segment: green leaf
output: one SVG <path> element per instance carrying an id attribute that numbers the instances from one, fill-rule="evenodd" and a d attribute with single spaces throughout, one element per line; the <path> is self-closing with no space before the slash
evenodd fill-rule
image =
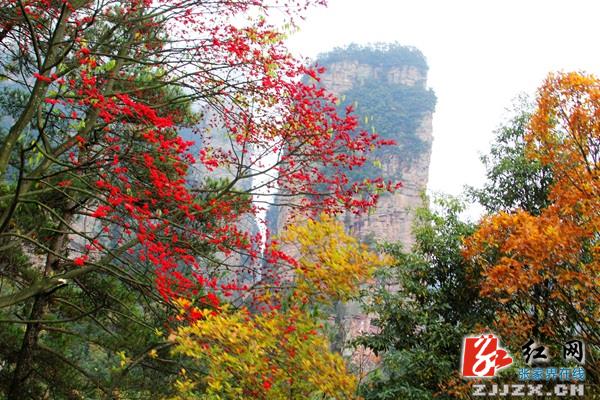
<path id="1" fill-rule="evenodd" d="M 103 69 L 108 72 L 114 69 L 116 65 L 116 61 L 113 59 L 104 64 Z"/>

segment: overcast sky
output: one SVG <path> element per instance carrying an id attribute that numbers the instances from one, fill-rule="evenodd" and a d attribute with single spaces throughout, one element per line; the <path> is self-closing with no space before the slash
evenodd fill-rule
<path id="1" fill-rule="evenodd" d="M 362 44 L 381 41 L 397 41 L 401 44 L 415 46 L 423 52 L 429 64 L 429 86 L 434 89 L 438 99 L 434 120 L 434 140 L 430 170 L 429 191 L 460 194 L 465 184 L 477 185 L 483 182 L 484 172 L 478 156 L 489 148 L 493 130 L 502 122 L 515 97 L 523 92 L 533 94 L 548 72 L 560 70 L 581 70 L 600 74 L 599 32 L 600 22 L 600 0 L 501 0 L 410 0 L 329 0 L 329 8 L 315 10 L 301 26 L 301 31 L 291 38 L 289 44 L 293 51 L 300 55 L 311 57 L 337 46 L 343 46 L 353 42 Z"/>

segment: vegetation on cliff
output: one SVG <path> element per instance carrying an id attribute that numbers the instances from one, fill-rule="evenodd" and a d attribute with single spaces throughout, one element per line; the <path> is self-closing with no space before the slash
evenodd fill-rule
<path id="1" fill-rule="evenodd" d="M 418 159 L 422 153 L 429 150 L 431 143 L 419 136 L 418 131 L 424 120 L 431 116 L 435 108 L 436 98 L 433 90 L 425 86 L 428 67 L 425 58 L 418 49 L 395 44 L 376 44 L 368 46 L 350 45 L 344 48 L 338 48 L 319 57 L 316 63 L 332 70 L 336 65 L 341 71 L 355 63 L 370 68 L 372 72 L 368 77 L 352 77 L 352 72 L 348 71 L 352 80 L 352 86 L 341 93 L 337 93 L 340 100 L 339 109 L 354 108 L 359 118 L 360 127 L 366 131 L 375 132 L 383 138 L 393 140 L 396 145 L 378 149 L 369 156 L 369 162 L 359 170 L 349 174 L 356 180 L 381 176 L 381 164 L 386 157 L 393 156 L 405 166 Z"/>
<path id="2" fill-rule="evenodd" d="M 425 57 L 420 50 L 414 47 L 404 46 L 398 43 L 375 43 L 377 44 L 365 45 L 351 44 L 345 47 L 338 47 L 324 54 L 319 55 L 318 60 L 324 65 L 329 65 L 334 63 L 348 61 L 375 66 L 382 67 L 412 66 L 426 74 L 428 67 Z"/>

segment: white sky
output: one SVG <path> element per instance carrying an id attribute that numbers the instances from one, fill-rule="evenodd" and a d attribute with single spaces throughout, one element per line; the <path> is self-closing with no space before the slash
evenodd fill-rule
<path id="1" fill-rule="evenodd" d="M 560 70 L 577 70 L 600 74 L 600 0 L 453 0 L 329 0 L 329 8 L 314 10 L 301 26 L 301 31 L 290 39 L 289 46 L 299 55 L 313 57 L 336 46 L 343 46 L 353 42 L 361 44 L 382 41 L 394 41 L 419 48 L 427 58 L 429 69 L 429 86 L 433 88 L 438 98 L 434 121 L 434 140 L 430 170 L 429 191 L 459 195 L 466 184 L 479 185 L 484 181 L 484 171 L 479 159 L 479 154 L 487 152 L 494 130 L 504 119 L 506 108 L 510 107 L 514 98 L 522 92 L 533 94 L 548 72 Z"/>

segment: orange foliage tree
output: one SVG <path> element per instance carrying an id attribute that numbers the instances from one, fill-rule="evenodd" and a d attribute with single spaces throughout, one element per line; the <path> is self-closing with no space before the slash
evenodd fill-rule
<path id="1" fill-rule="evenodd" d="M 465 255 L 481 266 L 484 279 L 481 288 L 482 295 L 494 298 L 504 305 L 505 312 L 498 315 L 497 329 L 502 334 L 516 342 L 530 336 L 537 336 L 552 344 L 553 339 L 557 343 L 574 336 L 582 337 L 591 348 L 587 361 L 598 367 L 597 350 L 600 343 L 600 234 L 600 80 L 593 76 L 576 73 L 551 74 L 539 90 L 536 110 L 532 116 L 527 135 L 527 157 L 551 168 L 554 180 L 549 193 L 549 204 L 536 216 L 526 211 L 502 212 L 484 218 L 478 230 L 467 240 Z M 592 376 L 598 368 L 588 368 Z"/>

